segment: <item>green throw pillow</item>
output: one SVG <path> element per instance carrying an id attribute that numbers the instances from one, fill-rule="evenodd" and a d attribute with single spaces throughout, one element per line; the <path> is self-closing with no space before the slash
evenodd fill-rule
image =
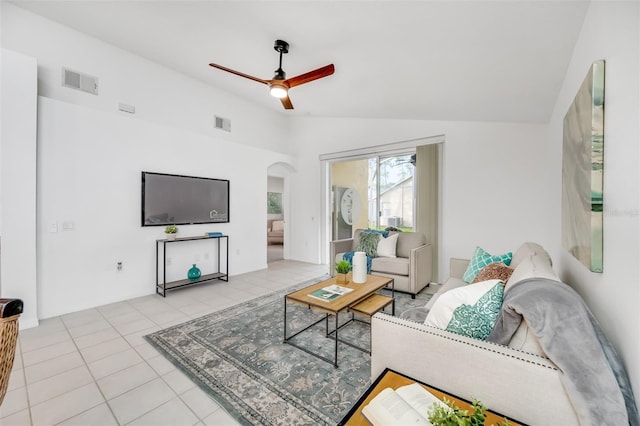
<path id="1" fill-rule="evenodd" d="M 498 282 L 473 305 L 468 305 L 464 304 L 459 306 L 454 310 L 453 315 L 445 330 L 447 330 L 462 335 L 474 338 L 485 340 L 491 332 L 501 309 L 503 298 L 503 282 Z"/>
<path id="2" fill-rule="evenodd" d="M 366 232 L 361 232 L 359 238 L 355 251 L 360 251 L 365 252 L 367 256 L 373 257 L 377 257 L 377 247 L 379 239 L 381 235 L 380 233 Z"/>
<path id="3" fill-rule="evenodd" d="M 477 247 L 475 252 L 469 263 L 468 267 L 463 276 L 463 280 L 467 283 L 471 283 L 481 270 L 488 265 L 495 262 L 501 262 L 508 266 L 510 265 L 512 257 L 512 253 L 510 252 L 500 255 L 492 255 L 485 251 L 481 248 Z"/>

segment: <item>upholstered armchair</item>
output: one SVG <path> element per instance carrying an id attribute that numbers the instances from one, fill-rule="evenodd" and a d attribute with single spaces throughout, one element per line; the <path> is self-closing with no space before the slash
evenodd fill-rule
<path id="1" fill-rule="evenodd" d="M 387 244 L 387 240 L 391 239 L 396 240 L 392 248 L 385 247 L 383 255 L 374 257 L 371 262 L 371 274 L 393 278 L 395 290 L 408 293 L 414 298 L 416 294 L 431 282 L 433 273 L 432 262 L 432 248 L 424 234 L 416 232 L 401 232 L 389 231 L 387 239 L 381 240 L 382 244 Z M 358 246 L 360 235 L 366 230 L 356 229 L 353 238 L 330 241 L 330 257 L 331 275 L 335 276 L 335 270 L 333 266 L 337 261 L 342 260 L 345 252 L 355 251 Z"/>

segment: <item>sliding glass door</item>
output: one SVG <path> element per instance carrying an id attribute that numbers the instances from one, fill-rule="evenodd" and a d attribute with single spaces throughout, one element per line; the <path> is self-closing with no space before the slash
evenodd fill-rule
<path id="1" fill-rule="evenodd" d="M 405 153 L 383 156 L 371 156 L 361 159 L 337 162 L 332 165 L 331 175 L 332 201 L 332 233 L 333 239 L 349 238 L 357 228 L 367 228 L 380 229 L 395 228 L 411 232 L 414 228 L 415 204 L 414 177 L 415 151 Z"/>
<path id="2" fill-rule="evenodd" d="M 414 227 L 414 220 L 415 208 L 414 173 L 415 155 L 411 153 L 404 155 L 398 155 L 382 157 L 369 158 L 369 174 L 370 178 L 369 193 L 369 227 L 377 229 L 396 228 L 405 231 L 412 231 Z"/>

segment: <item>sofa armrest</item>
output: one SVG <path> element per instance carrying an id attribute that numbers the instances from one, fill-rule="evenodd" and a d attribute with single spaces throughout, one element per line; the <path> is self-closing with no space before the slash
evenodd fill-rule
<path id="1" fill-rule="evenodd" d="M 469 259 L 450 258 L 450 267 L 449 276 L 452 277 L 461 279 L 466 271 L 467 268 L 470 261 Z"/>
<path id="2" fill-rule="evenodd" d="M 426 244 L 421 246 L 411 249 L 409 259 L 409 277 L 410 281 L 409 285 L 411 293 L 416 294 L 430 283 L 433 279 L 432 256 L 432 248 L 431 244 Z"/>
<path id="3" fill-rule="evenodd" d="M 375 379 L 386 367 L 392 369 L 467 400 L 477 399 L 490 408 L 504 415 L 528 424 L 558 424 L 569 425 L 578 424 L 578 420 L 562 384 L 562 374 L 552 362 L 546 358 L 524 352 L 505 346 L 467 337 L 378 312 L 371 320 L 371 379 Z"/>
<path id="4" fill-rule="evenodd" d="M 330 274 L 332 277 L 335 276 L 335 269 L 334 267 L 336 255 L 339 253 L 343 253 L 352 250 L 354 240 L 352 237 L 348 239 L 335 240 L 330 242 L 330 259 L 329 257 Z"/>

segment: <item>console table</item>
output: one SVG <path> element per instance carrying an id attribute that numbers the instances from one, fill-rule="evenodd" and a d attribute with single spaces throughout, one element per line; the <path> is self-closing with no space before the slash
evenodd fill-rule
<path id="1" fill-rule="evenodd" d="M 178 238 L 174 240 L 160 239 L 156 240 L 156 293 L 165 297 L 167 291 L 191 285 L 208 281 L 216 280 L 228 281 L 228 235 L 212 236 L 202 236 Z M 199 278 L 194 280 L 187 278 L 169 282 L 166 281 L 166 251 L 169 244 L 183 243 L 197 240 L 212 240 L 212 242 L 217 243 L 217 272 L 209 274 L 203 275 Z M 221 271 L 222 262 L 221 247 L 224 239 L 224 263 L 225 269 Z M 160 263 L 160 257 L 162 257 L 162 277 L 160 277 L 159 267 Z"/>

